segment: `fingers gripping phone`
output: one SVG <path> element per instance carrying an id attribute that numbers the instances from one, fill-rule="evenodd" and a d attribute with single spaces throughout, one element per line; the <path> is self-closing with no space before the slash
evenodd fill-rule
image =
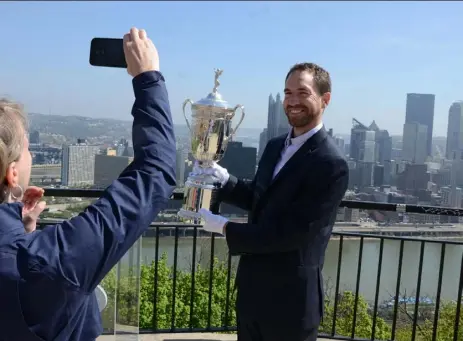
<path id="1" fill-rule="evenodd" d="M 93 38 L 91 42 L 90 52 L 90 56 L 89 61 L 92 66 L 104 67 L 123 68 L 127 68 L 123 47 L 123 39 L 111 38 Z"/>

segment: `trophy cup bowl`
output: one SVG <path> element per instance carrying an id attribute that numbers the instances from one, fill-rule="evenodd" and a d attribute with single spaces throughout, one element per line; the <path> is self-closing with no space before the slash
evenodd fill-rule
<path id="1" fill-rule="evenodd" d="M 234 107 L 229 107 L 228 103 L 223 100 L 217 89 L 220 84 L 218 80 L 223 71 L 219 69 L 215 69 L 215 85 L 211 93 L 206 97 L 196 102 L 186 99 L 183 104 L 183 113 L 189 130 L 191 135 L 191 153 L 194 159 L 199 162 L 200 167 L 206 168 L 211 166 L 213 162 L 219 162 L 222 158 L 226 150 L 228 142 L 232 139 L 245 116 L 243 105 L 237 105 Z M 189 175 L 185 183 L 185 189 L 182 209 L 179 210 L 178 215 L 183 218 L 198 222 L 201 218 L 198 212 L 202 207 L 212 211 L 216 207 L 217 201 L 217 192 L 220 186 L 212 175 L 202 174 L 194 174 L 192 171 Z M 237 126 L 233 129 L 231 125 L 237 109 L 241 109 L 242 114 Z M 191 124 L 186 115 L 186 108 L 189 103 L 191 106 Z"/>

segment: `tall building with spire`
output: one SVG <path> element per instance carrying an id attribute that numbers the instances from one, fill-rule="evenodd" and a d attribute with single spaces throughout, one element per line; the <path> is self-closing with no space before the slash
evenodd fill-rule
<path id="1" fill-rule="evenodd" d="M 267 132 L 267 141 L 275 137 L 288 133 L 290 129 L 290 124 L 289 126 L 288 120 L 284 111 L 283 104 L 279 92 L 274 99 L 272 94 L 269 95 L 268 115 Z"/>
<path id="2" fill-rule="evenodd" d="M 446 158 L 451 160 L 460 158 L 460 155 L 463 151 L 463 101 L 457 101 L 451 104 L 449 109 L 448 120 L 447 138 L 446 145 Z"/>
<path id="3" fill-rule="evenodd" d="M 350 141 L 350 147 L 349 158 L 351 159 L 353 167 L 351 170 L 350 184 L 355 187 L 362 188 L 374 185 L 378 186 L 384 184 L 389 184 L 390 180 L 391 166 L 392 140 L 387 130 L 380 129 L 374 120 L 368 127 L 353 117 Z"/>

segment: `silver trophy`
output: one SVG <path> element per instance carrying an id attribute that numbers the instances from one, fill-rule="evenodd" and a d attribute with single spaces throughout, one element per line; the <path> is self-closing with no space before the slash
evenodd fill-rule
<path id="1" fill-rule="evenodd" d="M 213 161 L 217 162 L 221 160 L 226 150 L 228 142 L 233 137 L 245 117 L 244 108 L 241 104 L 231 108 L 218 92 L 217 90 L 220 85 L 219 78 L 224 71 L 220 69 L 215 69 L 215 85 L 211 93 L 206 97 L 196 102 L 186 99 L 183 104 L 183 112 L 186 122 L 191 134 L 191 152 L 195 160 L 199 162 L 200 166 L 206 168 L 211 166 Z M 185 189 L 183 206 L 178 213 L 179 217 L 195 220 L 199 220 L 201 216 L 197 213 L 201 208 L 205 208 L 209 210 L 217 203 L 217 191 L 220 186 L 217 181 L 213 176 L 205 174 L 198 174 L 190 173 L 185 184 Z M 237 109 L 241 109 L 242 115 L 237 125 L 234 129 L 230 128 Z M 186 105 L 191 104 L 191 125 L 186 115 Z"/>

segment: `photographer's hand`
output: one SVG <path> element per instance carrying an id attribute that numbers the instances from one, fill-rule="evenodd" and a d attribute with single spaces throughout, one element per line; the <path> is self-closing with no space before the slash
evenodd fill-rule
<path id="1" fill-rule="evenodd" d="M 159 58 L 157 50 L 152 41 L 148 38 L 145 30 L 139 30 L 136 28 L 131 28 L 130 33 L 125 34 L 123 39 L 124 41 L 124 52 L 127 65 L 127 72 L 133 77 L 135 77 L 142 73 L 149 71 L 159 71 Z"/>
<path id="2" fill-rule="evenodd" d="M 23 205 L 22 213 L 25 230 L 29 233 L 35 231 L 39 215 L 43 212 L 46 207 L 46 202 L 42 201 L 44 190 L 41 188 L 34 186 L 30 186 L 25 191 L 22 199 Z"/>

